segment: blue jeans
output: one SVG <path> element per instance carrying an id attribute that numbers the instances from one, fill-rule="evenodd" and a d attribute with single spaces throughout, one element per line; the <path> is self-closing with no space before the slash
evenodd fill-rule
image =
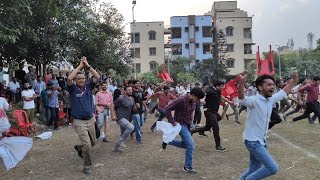
<path id="1" fill-rule="evenodd" d="M 154 129 L 156 126 L 157 121 L 162 121 L 162 119 L 166 116 L 165 109 L 159 109 L 158 107 L 158 110 L 160 114 L 160 115 L 156 122 L 152 125 L 150 129 Z"/>
<path id="2" fill-rule="evenodd" d="M 134 130 L 136 134 L 136 139 L 139 143 L 140 142 L 142 137 L 141 128 L 143 124 L 143 116 L 139 114 L 132 114 L 132 119 L 134 123 Z"/>
<path id="3" fill-rule="evenodd" d="M 246 139 L 245 144 L 250 154 L 250 162 L 249 167 L 239 178 L 239 180 L 251 180 L 262 179 L 275 174 L 278 172 L 279 168 L 278 164 L 276 162 L 272 157 L 268 151 L 266 144 L 265 146 L 261 145 L 258 141 L 247 141 Z"/>
<path id="4" fill-rule="evenodd" d="M 195 147 L 195 145 L 190 132 L 190 128 L 186 125 L 182 125 L 181 124 L 182 128 L 179 134 L 181 137 L 181 141 L 175 140 L 174 140 L 168 144 L 171 145 L 172 145 L 177 147 L 186 149 L 185 156 L 185 165 L 183 165 L 187 168 L 193 168 L 192 165 L 193 154 Z"/>
<path id="5" fill-rule="evenodd" d="M 44 106 L 45 113 L 46 123 L 46 125 L 49 121 L 51 116 L 51 114 L 50 110 L 48 106 Z"/>

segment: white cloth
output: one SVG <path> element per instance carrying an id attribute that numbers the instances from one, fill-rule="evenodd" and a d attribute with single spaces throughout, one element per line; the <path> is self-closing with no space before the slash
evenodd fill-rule
<path id="1" fill-rule="evenodd" d="M 3 138 L 0 142 L 0 157 L 2 157 L 5 166 L 7 170 L 9 170 L 17 165 L 17 163 L 23 159 L 27 153 L 32 147 L 33 142 L 32 138 L 24 137 L 20 137 L 16 136 L 18 137 L 7 137 Z M 1 119 L 0 117 L 0 133 L 6 132 L 10 127 L 10 123 L 9 123 L 7 118 L 6 117 L 2 117 Z"/>
<path id="2" fill-rule="evenodd" d="M 0 109 L 3 109 L 7 111 L 10 109 L 9 106 L 9 105 L 6 99 L 2 97 L 0 97 Z"/>
<path id="3" fill-rule="evenodd" d="M 12 92 L 16 93 L 16 90 L 19 89 L 20 89 L 20 85 L 19 82 L 14 83 L 13 81 L 10 81 L 8 85 L 9 90 Z"/>
<path id="4" fill-rule="evenodd" d="M 31 109 L 35 108 L 35 105 L 34 100 L 30 101 L 25 101 L 24 99 L 23 103 L 24 101 L 23 105 L 23 109 Z M 23 90 L 21 94 L 22 97 L 31 97 L 35 94 L 34 90 L 30 89 L 28 90 Z"/>
<path id="5" fill-rule="evenodd" d="M 8 131 L 11 126 L 7 118 L 8 117 L 1 117 L 0 120 L 0 138 L 2 134 L 3 133 L 5 132 Z"/>
<path id="6" fill-rule="evenodd" d="M 41 134 L 34 137 L 37 138 L 45 140 L 50 139 L 52 136 L 52 132 L 44 132 Z"/>
<path id="7" fill-rule="evenodd" d="M 167 143 L 172 142 L 179 133 L 180 133 L 181 129 L 181 126 L 178 122 L 176 126 L 174 126 L 170 123 L 169 123 L 162 121 L 157 121 L 156 126 L 156 130 L 159 130 L 163 132 L 163 142 Z"/>
<path id="8" fill-rule="evenodd" d="M 23 159 L 27 153 L 32 147 L 33 142 L 32 139 L 33 138 L 15 136 L 17 137 L 7 137 L 3 138 L 0 142 L 0 155 L 2 158 L 7 170 L 9 170 L 17 165 L 17 163 Z"/>
<path id="9" fill-rule="evenodd" d="M 239 101 L 240 105 L 246 106 L 248 110 L 247 111 L 247 118 L 244 132 L 243 133 L 243 138 L 244 140 L 253 141 L 259 141 L 261 145 L 265 145 L 270 120 L 273 104 L 287 97 L 287 95 L 285 91 L 281 90 L 277 93 L 272 95 L 272 97 L 268 98 L 268 99 L 258 93 L 256 96 L 245 97 L 244 99 L 240 99 Z"/>

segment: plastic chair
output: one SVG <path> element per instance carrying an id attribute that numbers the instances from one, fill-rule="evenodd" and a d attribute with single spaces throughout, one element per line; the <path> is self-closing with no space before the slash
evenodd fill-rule
<path id="1" fill-rule="evenodd" d="M 14 111 L 13 111 L 12 115 L 14 119 L 16 119 L 18 127 L 18 132 L 19 136 L 21 134 L 20 129 L 22 128 L 24 129 L 23 134 L 24 136 L 28 136 L 28 128 L 31 127 L 32 127 L 33 130 L 36 136 L 36 128 L 34 124 L 30 122 L 29 121 L 26 111 L 22 110 L 16 110 Z"/>

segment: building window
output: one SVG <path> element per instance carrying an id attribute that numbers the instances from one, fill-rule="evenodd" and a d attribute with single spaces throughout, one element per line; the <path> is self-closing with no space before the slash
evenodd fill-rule
<path id="1" fill-rule="evenodd" d="M 189 49 L 189 44 L 185 44 L 185 48 L 188 49 Z"/>
<path id="2" fill-rule="evenodd" d="M 212 37 L 212 27 L 210 26 L 203 26 L 202 29 L 202 36 L 205 37 Z"/>
<path id="3" fill-rule="evenodd" d="M 233 36 L 233 32 L 234 28 L 232 26 L 228 26 L 226 29 L 226 36 Z"/>
<path id="4" fill-rule="evenodd" d="M 182 55 L 182 44 L 172 44 L 172 55 Z"/>
<path id="5" fill-rule="evenodd" d="M 199 48 L 199 43 L 195 43 L 195 47 L 198 48 Z"/>
<path id="6" fill-rule="evenodd" d="M 172 35 L 172 39 L 179 38 L 181 38 L 181 28 L 179 27 L 173 27 L 175 28 L 171 28 Z"/>
<path id="7" fill-rule="evenodd" d="M 234 44 L 227 44 L 227 48 L 226 51 L 229 52 L 234 52 Z"/>
<path id="8" fill-rule="evenodd" d="M 156 62 L 152 61 L 151 63 L 150 61 L 150 71 L 152 71 L 156 69 L 158 65 Z"/>
<path id="9" fill-rule="evenodd" d="M 244 54 L 252 54 L 252 45 L 250 44 L 244 44 Z"/>
<path id="10" fill-rule="evenodd" d="M 140 33 L 133 33 L 135 34 L 135 38 L 134 40 L 132 35 L 131 37 L 131 43 L 140 43 Z"/>
<path id="11" fill-rule="evenodd" d="M 199 27 L 197 26 L 195 26 L 195 31 L 199 31 Z"/>
<path id="12" fill-rule="evenodd" d="M 199 64 L 200 62 L 201 61 L 197 59 L 195 62 L 195 64 Z"/>
<path id="13" fill-rule="evenodd" d="M 150 31 L 148 32 L 149 36 L 149 40 L 156 40 L 156 32 L 154 31 Z"/>
<path id="14" fill-rule="evenodd" d="M 141 71 L 141 64 L 140 63 L 136 63 L 136 73 L 140 73 Z"/>
<path id="15" fill-rule="evenodd" d="M 244 38 L 251 39 L 252 37 L 252 33 L 251 28 L 245 28 L 243 29 L 244 37 Z"/>
<path id="16" fill-rule="evenodd" d="M 149 55 L 151 56 L 155 56 L 156 54 L 156 48 L 154 47 L 150 48 L 149 49 Z"/>
<path id="17" fill-rule="evenodd" d="M 235 66 L 234 67 L 235 61 L 235 59 L 231 58 L 230 58 L 226 60 L 226 64 L 227 68 L 234 68 Z"/>
<path id="18" fill-rule="evenodd" d="M 204 42 L 203 47 L 203 54 L 211 54 L 210 48 L 210 44 L 205 44 Z"/>
<path id="19" fill-rule="evenodd" d="M 132 57 L 139 58 L 140 58 L 140 48 L 135 48 L 135 53 L 132 47 L 130 50 L 131 57 L 134 58 Z M 134 55 L 135 55 L 135 56 L 134 57 Z"/>
<path id="20" fill-rule="evenodd" d="M 189 32 L 189 27 L 185 27 L 185 32 Z"/>

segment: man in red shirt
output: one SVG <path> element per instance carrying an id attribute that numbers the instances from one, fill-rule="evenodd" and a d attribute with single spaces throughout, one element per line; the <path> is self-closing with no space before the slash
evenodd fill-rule
<path id="1" fill-rule="evenodd" d="M 315 76 L 311 84 L 306 85 L 299 90 L 298 91 L 299 93 L 303 93 L 305 91 L 307 92 L 306 107 L 306 109 L 303 114 L 297 117 L 293 118 L 293 122 L 298 121 L 302 119 L 308 118 L 313 111 L 320 120 L 320 110 L 318 102 L 319 88 L 320 81 L 320 77 L 319 76 Z"/>
<path id="2" fill-rule="evenodd" d="M 146 102 L 150 99 L 154 97 L 157 97 L 159 99 L 158 106 L 158 110 L 160 114 L 160 115 L 157 121 L 151 126 L 150 130 L 153 132 L 155 127 L 156 127 L 156 122 L 158 121 L 162 121 L 162 120 L 165 116 L 165 108 L 168 104 L 170 100 L 175 100 L 176 98 L 168 91 L 170 91 L 170 87 L 168 86 L 164 86 L 163 91 L 164 92 L 158 92 L 151 95 L 146 101 Z"/>

